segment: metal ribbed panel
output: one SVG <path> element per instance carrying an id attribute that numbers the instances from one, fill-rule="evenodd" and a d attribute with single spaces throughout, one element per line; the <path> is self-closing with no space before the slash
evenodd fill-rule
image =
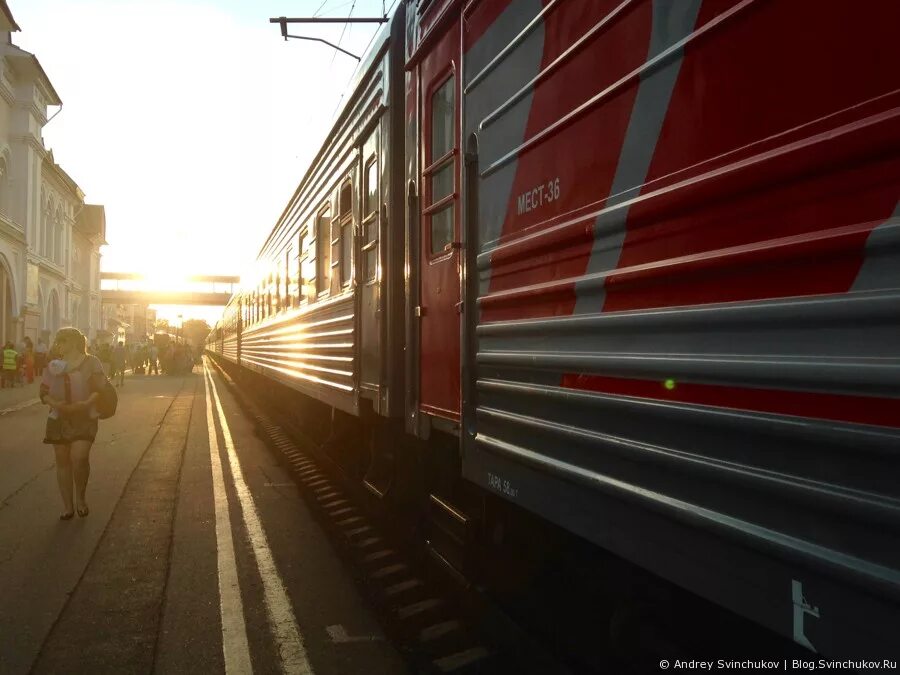
<path id="1" fill-rule="evenodd" d="M 747 119 L 732 124 L 732 99 L 715 101 L 722 114 L 711 123 L 713 98 L 702 93 L 736 35 L 765 35 L 801 17 L 784 4 L 768 18 L 758 2 L 736 2 L 717 15 L 709 3 L 624 3 L 580 32 L 545 2 L 541 22 L 525 3 L 512 5 L 467 52 L 465 129 L 478 133 L 477 217 L 469 234 L 472 312 L 466 361 L 476 381 L 464 427 L 464 476 L 645 568 L 806 644 L 838 654 L 883 640 L 895 630 L 900 592 L 900 491 L 900 207 L 897 203 L 897 79 L 873 75 L 853 102 L 795 101 L 790 111 L 801 119 L 782 120 L 783 93 L 748 66 L 743 76 L 759 84 L 744 104 L 760 106 L 762 123 Z M 583 51 L 608 67 L 564 73 Z M 782 64 L 807 80 L 802 60 L 787 49 Z M 639 37 L 649 21 L 648 48 L 630 53 Z M 801 584 L 816 612 L 791 592 Z M 704 143 L 719 131 L 722 139 L 714 154 Z M 615 127 L 619 113 L 628 115 L 628 126 Z M 690 118 L 695 104 L 707 121 Z M 607 45 L 618 60 L 603 58 Z M 630 35 L 617 44 L 619 28 Z"/>
<path id="2" fill-rule="evenodd" d="M 615 483 L 622 492 L 678 518 L 674 503 L 721 515 L 716 525 L 742 537 L 754 527 L 768 528 L 782 535 L 780 553 L 797 552 L 797 541 L 811 547 L 806 553 L 826 567 L 828 551 L 852 556 L 860 568 L 870 564 L 890 568 L 900 547 L 900 492 L 892 468 L 900 456 L 900 432 L 891 426 L 846 423 L 827 418 L 833 411 L 813 409 L 810 416 L 781 414 L 794 399 L 815 392 L 834 392 L 852 406 L 853 396 L 872 397 L 871 408 L 879 398 L 896 396 L 900 371 L 900 320 L 883 309 L 900 301 L 896 291 L 716 307 L 675 309 L 483 325 L 478 356 L 478 437 L 484 450 L 553 464 L 557 471 L 601 489 Z M 569 371 L 585 378 L 599 377 L 612 391 L 587 391 L 564 385 Z M 706 387 L 721 399 L 698 405 L 680 393 L 680 387 Z M 647 396 L 628 395 L 627 384 L 632 379 L 650 382 Z M 900 597 L 900 573 L 882 577 Z M 737 393 L 749 388 L 763 389 L 765 396 Z M 750 401 L 760 401 L 763 409 L 752 410 Z M 695 320 L 704 313 L 710 316 L 705 322 Z M 624 381 L 626 390 L 614 390 Z"/>
<path id="3" fill-rule="evenodd" d="M 236 334 L 225 337 L 223 344 L 223 348 L 222 352 L 224 357 L 231 361 L 236 362 L 238 353 L 238 342 Z"/>
<path id="4" fill-rule="evenodd" d="M 337 396 L 346 399 L 344 406 L 354 399 L 354 384 L 356 380 L 354 302 L 353 294 L 347 294 L 338 298 L 291 313 L 283 318 L 246 329 L 242 337 L 241 354 L 242 365 L 261 371 L 313 395 L 321 394 L 320 398 Z"/>

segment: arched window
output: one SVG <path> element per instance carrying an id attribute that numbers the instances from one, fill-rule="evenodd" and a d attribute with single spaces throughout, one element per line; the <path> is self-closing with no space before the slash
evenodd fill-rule
<path id="1" fill-rule="evenodd" d="M 6 156 L 7 155 L 3 154 L 0 157 L 0 212 L 7 215 L 9 212 L 9 206 L 8 202 L 9 196 L 9 185 L 8 166 Z"/>
<path id="2" fill-rule="evenodd" d="M 49 257 L 49 233 L 50 221 L 52 210 L 52 202 L 49 197 L 43 205 L 40 239 L 40 253 L 45 257 Z"/>
<path id="3" fill-rule="evenodd" d="M 39 219 L 36 230 L 33 235 L 35 239 L 33 242 L 36 252 L 43 254 L 43 234 L 46 228 L 47 212 L 47 198 L 45 190 L 41 189 L 39 208 Z"/>
<path id="4" fill-rule="evenodd" d="M 45 257 L 52 258 L 53 219 L 56 208 L 55 200 L 51 197 L 51 199 L 48 207 L 47 218 L 47 227 L 44 240 L 44 253 Z"/>
<path id="5" fill-rule="evenodd" d="M 54 219 L 53 249 L 52 260 L 57 263 L 61 263 L 62 257 L 62 209 L 58 205 Z"/>

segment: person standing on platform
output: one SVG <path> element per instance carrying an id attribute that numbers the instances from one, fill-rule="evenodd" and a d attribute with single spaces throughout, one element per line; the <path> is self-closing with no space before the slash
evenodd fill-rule
<path id="1" fill-rule="evenodd" d="M 62 357 L 49 363 L 42 377 L 40 392 L 41 402 L 50 406 L 44 443 L 54 445 L 58 485 L 64 508 L 60 520 L 70 520 L 76 512 L 81 518 L 90 514 L 86 499 L 86 488 L 90 473 L 89 454 L 98 429 L 98 414 L 94 404 L 106 380 L 101 364 L 97 358 L 87 354 L 85 336 L 75 328 L 63 328 L 58 331 L 54 343 L 54 352 Z"/>
<path id="2" fill-rule="evenodd" d="M 99 346 L 99 352 L 98 357 L 104 369 L 104 372 L 107 377 L 111 377 L 112 350 L 109 344 L 104 343 Z"/>
<path id="3" fill-rule="evenodd" d="M 48 349 L 42 338 L 39 338 L 34 350 L 35 372 L 36 376 L 41 377 L 47 362 L 47 355 Z"/>
<path id="4" fill-rule="evenodd" d="M 7 341 L 4 347 L 2 355 L 2 388 L 10 388 L 15 386 L 18 363 L 18 353 L 14 348 L 12 341 Z"/>
<path id="5" fill-rule="evenodd" d="M 124 377 L 127 359 L 127 354 L 123 343 L 119 341 L 112 352 L 111 363 L 111 367 L 112 379 L 115 380 L 118 376 L 118 381 L 115 385 L 120 387 L 124 385 Z"/>
<path id="6" fill-rule="evenodd" d="M 15 386 L 23 386 L 25 381 L 24 378 L 24 365 L 25 357 L 26 343 L 24 340 L 14 345 L 14 348 L 17 353 L 17 361 L 15 375 Z"/>
<path id="7" fill-rule="evenodd" d="M 24 379 L 27 384 L 32 384 L 34 380 L 34 346 L 30 338 L 26 337 L 25 340 L 24 367 Z"/>

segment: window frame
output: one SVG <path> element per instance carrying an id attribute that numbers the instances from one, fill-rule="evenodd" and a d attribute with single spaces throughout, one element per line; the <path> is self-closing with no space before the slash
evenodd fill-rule
<path id="1" fill-rule="evenodd" d="M 338 254 L 337 261 L 332 260 L 332 267 L 339 267 L 338 280 L 340 289 L 348 288 L 352 283 L 353 278 L 353 188 L 351 176 L 348 175 L 341 183 L 338 190 L 338 215 L 336 221 L 336 227 L 332 229 L 332 247 L 336 246 Z M 349 260 L 344 260 L 344 245 L 348 243 L 350 247 L 348 251 L 350 253 Z M 346 192 L 347 198 L 347 208 L 344 212 L 344 196 Z M 334 259 L 334 247 L 331 255 Z"/>
<path id="2" fill-rule="evenodd" d="M 293 283 L 293 269 L 291 264 L 293 249 L 293 244 L 289 241 L 283 253 L 281 265 L 284 273 L 283 296 L 283 309 L 286 310 L 292 309 L 295 305 L 294 300 L 294 296 L 291 292 Z"/>
<path id="3" fill-rule="evenodd" d="M 316 213 L 315 217 L 316 251 L 316 300 L 326 297 L 331 293 L 331 271 L 332 267 L 331 260 L 331 224 L 332 220 L 331 215 L 332 206 L 330 202 L 325 202 Z M 321 222 L 323 217 L 328 217 L 327 225 Z M 327 236 L 323 237 L 323 229 L 327 230 Z M 323 255 L 327 251 L 328 256 Z"/>
<path id="4" fill-rule="evenodd" d="M 296 273 L 295 292 L 295 306 L 300 307 L 305 299 L 304 294 L 303 265 L 304 259 L 304 253 L 303 249 L 304 239 L 305 227 L 300 227 L 295 238 L 296 249 L 295 264 Z"/>
<path id="5" fill-rule="evenodd" d="M 428 257 L 430 262 L 453 254 L 453 245 L 457 236 L 457 202 L 459 194 L 457 158 L 459 154 L 459 131 L 457 127 L 458 85 L 455 64 L 451 62 L 445 70 L 435 77 L 427 93 L 427 127 L 425 155 L 426 164 L 422 172 L 424 187 L 424 195 L 422 215 L 426 224 Z M 452 84 L 453 97 L 452 116 L 453 141 L 450 149 L 437 158 L 433 158 L 434 106 L 434 95 L 451 80 Z M 440 250 L 434 252 L 433 229 L 433 216 L 449 207 L 453 207 L 451 240 Z M 452 167 L 451 172 L 453 183 L 451 191 L 446 195 L 433 203 L 433 184 L 435 174 L 448 166 Z"/>
<path id="6" fill-rule="evenodd" d="M 315 288 L 316 276 L 315 240 L 314 231 L 307 222 L 300 230 L 298 236 L 299 294 L 299 301 L 301 305 L 314 301 L 315 292 L 310 292 Z M 305 276 L 305 269 L 312 272 L 309 276 Z"/>
<path id="7" fill-rule="evenodd" d="M 378 263 L 377 250 L 380 237 L 378 220 L 380 205 L 380 190 L 381 184 L 378 152 L 376 150 L 370 154 L 363 164 L 362 184 L 364 197 L 361 212 L 362 216 L 360 228 L 362 235 L 361 259 L 362 277 L 366 283 L 377 281 L 378 271 Z M 373 209 L 368 211 L 369 189 L 369 172 L 371 168 L 374 172 L 375 180 L 375 190 Z M 369 252 L 375 250 L 374 265 L 369 266 Z"/>

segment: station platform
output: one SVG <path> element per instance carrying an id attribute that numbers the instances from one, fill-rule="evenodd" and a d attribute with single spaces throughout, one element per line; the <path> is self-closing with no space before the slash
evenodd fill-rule
<path id="1" fill-rule="evenodd" d="M 197 367 L 187 376 L 126 375 L 116 416 L 102 422 L 92 451 L 88 517 L 62 521 L 52 446 L 41 444 L 48 409 L 37 401 L 37 384 L 0 391 L 0 642 L 0 673 L 72 673 L 135 672 L 176 673 L 267 672 L 324 673 L 406 673 L 404 661 L 384 637 L 351 576 L 306 507 L 294 482 L 254 431 L 215 370 Z"/>

